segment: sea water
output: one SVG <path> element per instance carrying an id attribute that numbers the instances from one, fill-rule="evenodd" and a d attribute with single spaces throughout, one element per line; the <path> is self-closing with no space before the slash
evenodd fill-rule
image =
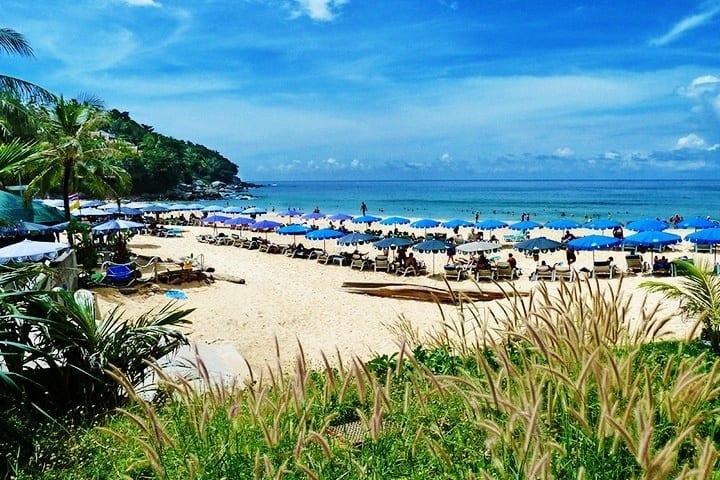
<path id="1" fill-rule="evenodd" d="M 397 215 L 413 219 L 426 217 L 441 220 L 460 218 L 473 221 L 476 215 L 481 219 L 520 220 L 523 213 L 529 214 L 531 219 L 541 222 L 564 217 L 582 221 L 592 218 L 611 218 L 625 222 L 633 219 L 648 218 L 667 219 L 677 214 L 683 217 L 720 217 L 720 182 L 704 180 L 482 180 L 392 181 L 299 181 L 255 182 L 266 186 L 249 191 L 255 198 L 251 200 L 226 199 L 221 202 L 225 205 L 259 206 L 277 212 L 293 209 L 309 212 L 316 208 L 327 214 L 342 212 L 352 215 L 360 215 L 360 206 L 363 201 L 367 206 L 367 213 L 382 217 Z"/>

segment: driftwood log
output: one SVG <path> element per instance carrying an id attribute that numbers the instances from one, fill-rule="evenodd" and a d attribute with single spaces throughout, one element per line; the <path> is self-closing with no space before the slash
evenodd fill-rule
<path id="1" fill-rule="evenodd" d="M 158 283 L 169 284 L 175 285 L 195 281 L 208 283 L 212 283 L 212 278 L 208 276 L 204 271 L 197 270 L 176 269 L 178 270 L 170 270 L 163 272 L 158 272 Z"/>
<path id="2" fill-rule="evenodd" d="M 445 304 L 457 304 L 461 301 L 469 301 L 473 302 L 498 300 L 515 294 L 526 295 L 526 293 L 504 292 L 494 292 L 475 290 L 453 290 L 413 284 L 395 283 L 351 282 L 344 282 L 342 288 L 349 292 L 381 297 L 433 302 Z"/>

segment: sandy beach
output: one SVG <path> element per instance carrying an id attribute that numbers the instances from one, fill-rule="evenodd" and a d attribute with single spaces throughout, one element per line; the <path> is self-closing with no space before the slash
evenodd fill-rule
<path id="1" fill-rule="evenodd" d="M 458 321 L 457 307 L 426 302 L 366 296 L 347 292 L 342 287 L 343 282 L 403 282 L 439 287 L 445 286 L 439 275 L 419 277 L 401 277 L 383 272 L 351 270 L 348 266 L 324 265 L 313 260 L 297 259 L 229 246 L 221 246 L 198 242 L 196 235 L 213 233 L 212 227 L 184 227 L 183 237 L 159 237 L 141 234 L 133 237 L 129 247 L 136 254 L 177 261 L 189 255 L 203 259 L 205 267 L 212 267 L 216 278 L 243 278 L 244 284 L 221 280 L 209 284 L 190 282 L 177 285 L 161 285 L 154 291 L 143 289 L 137 293 L 125 295 L 112 288 L 96 289 L 102 311 L 119 306 L 128 319 L 172 301 L 163 292 L 169 289 L 181 289 L 188 299 L 176 301 L 178 307 L 196 309 L 188 318 L 193 322 L 186 331 L 193 341 L 213 345 L 233 345 L 257 373 L 276 364 L 276 341 L 284 364 L 292 362 L 300 345 L 312 365 L 321 365 L 323 352 L 335 362 L 337 351 L 345 361 L 354 356 L 367 360 L 378 354 L 389 354 L 398 350 L 399 339 L 391 330 L 403 317 L 422 335 L 438 329 L 444 320 Z M 524 274 L 513 283 L 520 292 L 530 292 L 543 282 L 529 280 L 537 264 L 532 258 L 506 247 L 499 254 L 503 260 L 512 252 Z M 674 336 L 684 337 L 692 324 L 678 316 L 676 303 L 665 301 L 659 295 L 650 295 L 645 308 L 660 304 L 662 313 L 674 317 L 667 329 Z M 623 291 L 632 297 L 633 318 L 639 318 L 647 292 L 637 286 L 648 277 L 631 275 L 623 278 Z M 430 271 L 442 272 L 447 259 L 445 253 L 416 255 L 425 261 Z M 575 269 L 593 268 L 593 252 L 579 252 Z M 599 251 L 594 255 L 598 261 L 613 255 L 620 268 L 625 268 L 624 252 Z M 490 311 L 499 312 L 498 301 L 477 303 L 479 315 L 490 318 Z M 690 244 L 682 243 L 667 257 L 694 256 Z M 565 261 L 565 251 L 541 254 L 548 264 Z M 545 229 L 533 231 L 531 235 L 559 239 L 563 232 Z M 353 247 L 339 247 L 332 241 L 325 241 L 327 252 L 351 251 Z M 294 238 L 268 233 L 269 241 L 291 244 Z M 477 289 L 471 280 L 451 283 L 457 289 Z M 369 245 L 362 245 L 357 248 L 373 257 L 381 252 Z M 307 247 L 323 247 L 323 242 L 297 238 Z M 220 228 L 225 233 L 239 233 L 244 236 L 266 235 Z M 485 281 L 481 286 L 488 290 L 498 290 L 495 285 Z M 599 232 L 577 229 L 574 233 L 579 236 Z M 616 284 L 620 279 L 600 279 L 601 284 Z M 493 231 L 500 239 L 508 230 Z M 560 282 L 546 282 L 552 291 Z M 471 329 L 476 321 L 466 320 L 466 326 Z M 467 229 L 460 229 L 460 235 L 467 235 Z M 288 219 L 268 217 L 283 222 Z M 672 282 L 678 278 L 664 278 Z"/>

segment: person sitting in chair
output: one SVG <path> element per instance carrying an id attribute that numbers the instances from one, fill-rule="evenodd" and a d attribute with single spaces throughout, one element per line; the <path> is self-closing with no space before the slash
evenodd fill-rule
<path id="1" fill-rule="evenodd" d="M 412 252 L 410 252 L 404 262 L 404 266 L 407 268 L 408 267 L 418 268 L 418 263 Z"/>

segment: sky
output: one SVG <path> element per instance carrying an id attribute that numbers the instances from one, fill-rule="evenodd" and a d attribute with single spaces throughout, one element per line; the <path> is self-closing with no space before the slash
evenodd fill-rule
<path id="1" fill-rule="evenodd" d="M 36 83 L 59 95 L 74 97 L 90 94 L 165 135 L 205 145 L 237 163 L 242 180 L 425 179 L 720 178 L 720 1 L 650 0 L 626 1 L 448 0 L 35 0 L 3 0 L 0 26 L 21 32 L 34 49 L 34 58 L 0 55 L 0 72 Z"/>

